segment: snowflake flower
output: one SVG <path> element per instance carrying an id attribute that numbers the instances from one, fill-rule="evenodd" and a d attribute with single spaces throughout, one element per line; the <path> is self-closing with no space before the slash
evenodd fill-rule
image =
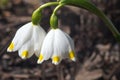
<path id="1" fill-rule="evenodd" d="M 44 30 L 39 26 L 41 25 L 33 25 L 32 22 L 30 22 L 24 25 L 20 28 L 18 30 L 15 35 L 15 36 L 12 41 L 7 50 L 9 52 L 13 52 L 18 50 L 19 54 L 20 57 L 24 59 L 31 57 L 33 54 L 34 53 L 38 56 L 41 49 L 42 43 L 44 38 L 46 34 Z"/>
<path id="2" fill-rule="evenodd" d="M 51 29 L 46 36 L 43 42 L 42 49 L 41 47 L 41 51 L 38 61 L 38 63 L 42 63 L 44 60 L 48 60 L 50 58 L 52 59 L 52 63 L 56 65 L 60 63 L 61 60 L 65 58 L 69 58 L 74 61 L 75 61 L 74 45 L 73 41 L 68 34 L 67 34 L 61 30 L 57 28 L 58 29 Z"/>

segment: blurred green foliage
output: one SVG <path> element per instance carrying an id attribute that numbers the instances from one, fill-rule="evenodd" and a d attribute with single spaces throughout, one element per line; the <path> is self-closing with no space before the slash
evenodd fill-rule
<path id="1" fill-rule="evenodd" d="M 0 0 L 0 9 L 4 9 L 6 7 L 9 2 L 9 0 Z"/>

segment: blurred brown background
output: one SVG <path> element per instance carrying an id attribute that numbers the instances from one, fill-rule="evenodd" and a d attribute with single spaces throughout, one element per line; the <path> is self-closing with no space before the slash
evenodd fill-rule
<path id="1" fill-rule="evenodd" d="M 50 61 L 46 61 L 42 64 L 38 65 L 36 55 L 31 58 L 26 60 L 22 60 L 18 55 L 17 52 L 11 53 L 7 53 L 6 50 L 10 42 L 14 36 L 17 29 L 27 22 L 31 21 L 31 17 L 32 13 L 36 8 L 45 3 L 49 1 L 49 0 L 6 0 L 0 0 L 0 80 L 120 80 L 120 45 L 114 38 L 111 33 L 106 26 L 98 17 L 91 13 L 85 10 L 74 7 L 67 6 L 58 11 L 59 23 L 59 27 L 66 32 L 74 39 L 77 58 L 77 62 L 72 62 L 68 60 L 64 60 L 58 65 L 60 66 L 56 66 L 51 63 L 51 59 Z M 100 9 L 111 19 L 113 23 L 120 32 L 120 1 L 120 0 L 90 0 Z M 43 14 L 42 22 L 40 23 L 47 32 L 49 29 L 49 19 L 51 14 L 54 7 L 49 7 L 44 9 Z M 51 1 L 56 1 L 54 0 L 50 0 Z"/>

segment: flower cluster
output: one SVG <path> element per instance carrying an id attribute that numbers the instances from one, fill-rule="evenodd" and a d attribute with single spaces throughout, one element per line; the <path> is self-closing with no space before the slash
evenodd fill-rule
<path id="1" fill-rule="evenodd" d="M 11 52 L 18 51 L 19 55 L 22 59 L 26 59 L 31 57 L 34 53 L 38 58 L 38 59 L 37 63 L 41 63 L 46 60 L 51 59 L 52 59 L 52 63 L 56 65 L 59 64 L 62 59 L 69 58 L 73 61 L 77 60 L 75 58 L 75 56 L 74 43 L 72 39 L 68 34 L 64 32 L 60 29 L 58 27 L 58 19 L 56 15 L 56 11 L 61 7 L 64 5 L 60 4 L 59 6 L 59 2 L 50 2 L 52 3 L 47 3 L 41 6 L 33 12 L 32 17 L 32 22 L 30 22 L 24 25 L 16 32 L 15 36 L 12 41 L 7 50 L 9 52 Z M 51 29 L 46 35 L 46 33 L 42 27 L 39 24 L 40 21 L 42 16 L 42 9 L 48 6 L 52 6 L 50 5 L 58 5 L 54 10 L 52 16 L 51 14 L 50 23 Z"/>
<path id="2" fill-rule="evenodd" d="M 7 50 L 9 52 L 17 51 L 18 50 L 19 55 L 22 59 L 26 59 L 31 57 L 34 54 L 39 57 L 37 63 L 41 63 L 45 60 L 47 60 L 51 58 L 52 59 L 52 63 L 56 65 L 59 63 L 60 63 L 61 60 L 65 58 L 69 58 L 74 61 L 75 61 L 74 44 L 73 40 L 71 39 L 69 35 L 58 28 L 54 29 L 51 29 L 46 36 L 46 33 L 40 25 L 35 25 L 31 23 L 33 22 L 30 22 L 26 24 L 19 29 L 18 30 L 15 35 L 15 36 L 12 41 L 10 45 Z"/>
<path id="3" fill-rule="evenodd" d="M 42 5 L 33 12 L 32 17 L 32 21 L 26 24 L 19 29 L 18 30 L 16 33 L 16 34 L 7 50 L 9 52 L 18 51 L 19 55 L 22 59 L 26 59 L 31 57 L 33 54 L 37 54 L 35 55 L 38 56 L 38 60 L 37 63 L 41 63 L 46 60 L 51 59 L 52 59 L 52 63 L 56 65 L 59 64 L 62 59 L 69 58 L 74 61 L 76 60 L 75 57 L 74 43 L 70 36 L 64 32 L 60 29 L 58 27 L 58 19 L 56 15 L 58 10 L 65 5 L 75 6 L 81 8 L 85 9 L 93 13 L 102 19 L 106 24 L 113 34 L 114 37 L 119 41 L 120 41 L 120 34 L 119 32 L 112 23 L 104 14 L 101 10 L 100 10 L 93 4 L 88 0 L 58 0 L 54 2 L 49 2 Z M 43 28 L 39 25 L 42 15 L 42 10 L 47 7 L 50 6 L 54 6 L 52 5 L 56 5 L 55 9 L 54 9 L 52 14 L 50 18 L 50 22 L 51 30 L 50 30 L 47 35 Z"/>
<path id="4" fill-rule="evenodd" d="M 9 52 L 18 51 L 19 55 L 22 59 L 26 59 L 31 57 L 33 54 L 37 54 L 35 55 L 38 56 L 38 60 L 37 63 L 41 63 L 46 60 L 51 59 L 52 59 L 52 63 L 56 65 L 59 64 L 62 59 L 69 58 L 74 61 L 76 60 L 75 57 L 74 43 L 70 36 L 64 32 L 60 29 L 58 27 L 58 19 L 56 15 L 58 10 L 65 5 L 75 6 L 81 8 L 83 8 L 95 14 L 103 20 L 106 24 L 113 34 L 114 37 L 119 41 L 120 41 L 120 34 L 119 32 L 112 23 L 104 14 L 101 10 L 100 10 L 93 4 L 88 0 L 58 0 L 54 2 L 49 2 L 42 5 L 33 12 L 32 17 L 32 21 L 26 24 L 19 29 L 18 30 L 16 33 L 16 34 L 7 50 Z M 39 25 L 42 15 L 42 10 L 47 7 L 51 6 L 55 5 L 56 5 L 55 9 L 54 9 L 52 14 L 50 18 L 50 23 L 51 29 L 46 35 L 46 33 L 43 28 Z"/>

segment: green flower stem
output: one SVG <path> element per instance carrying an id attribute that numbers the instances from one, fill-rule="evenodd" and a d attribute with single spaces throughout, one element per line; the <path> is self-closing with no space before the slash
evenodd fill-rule
<path id="1" fill-rule="evenodd" d="M 65 5 L 66 4 L 60 4 L 54 9 L 53 14 L 56 14 L 59 9 Z"/>
<path id="2" fill-rule="evenodd" d="M 63 4 L 59 4 L 54 10 L 50 18 L 50 25 L 52 29 L 54 29 L 58 28 L 58 19 L 56 15 L 57 11 L 63 6 L 65 5 Z"/>
<path id="3" fill-rule="evenodd" d="M 35 25 L 39 24 L 40 21 L 42 16 L 42 10 L 47 7 L 55 5 L 58 5 L 60 3 L 58 2 L 49 2 L 47 3 L 42 5 L 33 12 L 32 17 L 32 21 L 33 25 Z"/>
<path id="4" fill-rule="evenodd" d="M 83 8 L 93 13 L 99 17 L 100 17 L 110 30 L 112 32 L 114 37 L 119 41 L 120 41 L 120 33 L 119 32 L 110 20 L 111 19 L 108 19 L 102 11 L 101 11 L 93 4 L 88 0 L 61 0 L 60 3 L 63 4 L 75 6 L 81 8 Z"/>
<path id="5" fill-rule="evenodd" d="M 58 2 L 50 2 L 46 3 L 40 6 L 38 9 L 41 10 L 45 8 L 50 6 L 57 5 L 60 3 Z"/>

